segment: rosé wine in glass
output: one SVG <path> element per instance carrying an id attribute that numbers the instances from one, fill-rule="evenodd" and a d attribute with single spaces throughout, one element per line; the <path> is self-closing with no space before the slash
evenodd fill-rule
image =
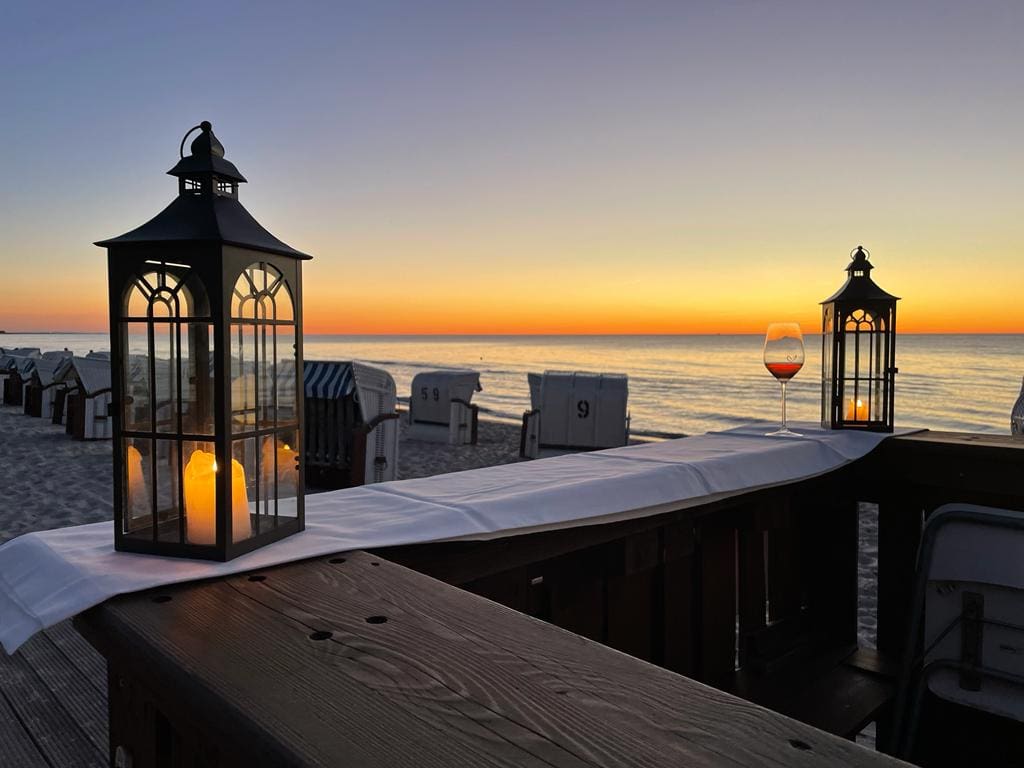
<path id="1" fill-rule="evenodd" d="M 804 346 L 802 333 L 798 323 L 771 323 L 768 327 L 764 343 L 763 360 L 767 369 L 780 383 L 782 391 L 782 412 L 780 429 L 766 434 L 770 436 L 799 437 L 802 436 L 788 429 L 786 415 L 786 383 L 802 369 L 805 358 Z"/>

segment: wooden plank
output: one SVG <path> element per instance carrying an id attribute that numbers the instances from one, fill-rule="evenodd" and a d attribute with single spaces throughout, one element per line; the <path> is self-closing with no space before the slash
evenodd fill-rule
<path id="1" fill-rule="evenodd" d="M 566 578 L 558 579 L 544 577 L 549 583 L 550 605 L 550 622 L 573 633 L 601 642 L 605 639 L 606 629 L 605 580 L 600 578 L 578 579 Z"/>
<path id="2" fill-rule="evenodd" d="M 696 573 L 695 534 L 692 524 L 677 523 L 661 528 L 662 559 L 657 596 L 660 606 L 662 625 L 656 636 L 656 663 L 672 671 L 692 676 L 696 674 L 695 652 L 697 644 L 695 638 L 698 622 L 696 614 L 696 592 L 699 585 L 699 579 Z"/>
<path id="3" fill-rule="evenodd" d="M 45 634 L 64 655 L 72 665 L 81 672 L 105 702 L 107 694 L 107 664 L 103 658 L 73 627 L 70 620 L 59 623 L 44 630 Z"/>
<path id="4" fill-rule="evenodd" d="M 886 656 L 875 649 L 859 648 L 845 662 L 848 666 L 852 666 L 880 677 L 895 681 L 898 677 L 900 670 L 900 665 L 898 661 Z"/>
<path id="5" fill-rule="evenodd" d="M 766 621 L 765 540 L 764 532 L 749 517 L 738 532 L 737 544 L 738 554 L 738 608 L 739 662 L 741 667 L 747 664 L 749 653 L 749 639 L 752 635 L 765 627 Z"/>
<path id="6" fill-rule="evenodd" d="M 101 751 L 89 740 L 66 710 L 63 702 L 54 696 L 28 663 L 24 655 L 19 653 L 12 656 L 0 655 L 0 687 L 8 704 L 29 734 L 48 765 L 76 767 L 103 766 L 107 763 L 106 749 Z M 34 638 L 31 642 L 46 642 L 46 638 Z"/>
<path id="7" fill-rule="evenodd" d="M 701 574 L 701 595 L 699 624 L 700 638 L 699 658 L 700 680 L 721 689 L 730 686 L 735 670 L 736 638 L 736 530 L 730 527 L 722 528 L 705 527 L 700 529 L 699 542 L 699 551 Z"/>
<path id="8" fill-rule="evenodd" d="M 499 726 L 490 725 L 486 706 L 473 703 L 430 674 L 438 663 L 428 655 L 434 648 L 415 642 L 406 650 L 407 659 L 387 652 L 373 637 L 387 630 L 365 621 L 372 614 L 348 615 L 348 631 L 309 616 L 316 626 L 290 618 L 261 599 L 249 601 L 227 583 L 217 582 L 200 589 L 171 592 L 173 598 L 156 617 L 145 602 L 104 611 L 102 644 L 119 649 L 119 670 L 129 691 L 159 692 L 159 712 L 172 722 L 179 738 L 203 734 L 202 742 L 221 747 L 220 766 L 336 765 L 341 760 L 352 766 L 412 765 L 439 768 L 451 766 L 540 766 L 546 763 L 510 742 Z M 111 721 L 123 723 L 125 739 L 142 732 L 144 741 L 132 751 L 145 753 L 154 725 L 116 716 Z M 333 630 L 334 637 L 314 641 L 311 634 Z M 96 627 L 88 615 L 80 620 L 85 626 Z"/>
<path id="9" fill-rule="evenodd" d="M 799 547 L 803 571 L 800 580 L 806 592 L 808 619 L 817 643 L 832 646 L 840 644 L 855 644 L 857 640 L 859 521 L 857 503 L 848 498 L 834 496 L 830 498 L 808 499 L 804 497 L 794 503 L 799 533 Z"/>
<path id="10" fill-rule="evenodd" d="M 773 622 L 796 617 L 800 612 L 803 601 L 799 554 L 798 534 L 792 510 L 787 502 L 770 510 L 770 519 L 766 521 L 767 592 L 768 596 L 769 619 Z"/>
<path id="11" fill-rule="evenodd" d="M 661 539 L 657 530 L 650 530 L 624 538 L 621 543 L 621 567 L 612 566 L 606 574 L 605 586 L 607 626 L 604 642 L 611 647 L 646 661 L 653 661 L 655 635 L 662 622 L 660 607 L 655 598 L 655 571 L 661 560 Z"/>
<path id="12" fill-rule="evenodd" d="M 1024 510 L 1024 499 L 1019 478 L 1024 471 L 1024 441 L 1015 440 L 1009 436 L 926 432 L 888 440 L 880 446 L 878 459 L 882 461 L 891 482 L 896 482 L 904 488 L 915 487 L 933 489 L 932 498 L 939 504 L 949 502 L 968 502 Z"/>
<path id="13" fill-rule="evenodd" d="M 4 688 L 0 685 L 0 763 L 6 768 L 36 768 L 47 763 L 38 749 L 30 734 L 9 704 L 5 696 Z"/>
<path id="14" fill-rule="evenodd" d="M 891 658 L 903 659 L 914 581 L 916 555 L 923 524 L 923 512 L 921 506 L 900 489 L 894 488 L 879 502 L 877 644 L 878 649 Z"/>
<path id="15" fill-rule="evenodd" d="M 19 651 L 61 707 L 74 722 L 86 738 L 103 754 L 108 748 L 108 719 L 106 690 L 98 693 L 84 673 L 64 655 L 44 632 L 24 644 Z"/>
<path id="16" fill-rule="evenodd" d="M 604 641 L 606 645 L 645 661 L 653 661 L 653 650 L 652 646 L 654 626 L 660 623 L 660 617 L 656 615 L 654 597 L 654 570 L 642 571 L 608 577 L 606 585 L 607 632 Z"/>
<path id="17" fill-rule="evenodd" d="M 217 723 L 219 744 L 262 757 L 261 765 L 283 762 L 336 763 L 341 754 L 351 766 L 488 766 L 492 765 L 637 766 L 884 766 L 896 762 L 770 712 L 365 553 L 351 553 L 341 565 L 320 560 L 263 571 L 260 582 L 241 577 L 163 590 L 173 600 L 155 604 L 144 594 L 118 598 L 80 618 L 91 637 L 111 654 L 130 647 L 137 655 L 131 674 L 144 676 L 153 689 L 182 702 L 205 724 Z"/>
<path id="18" fill-rule="evenodd" d="M 767 675 L 742 671 L 737 674 L 737 692 L 744 697 L 813 726 L 847 738 L 852 738 L 891 704 L 895 691 L 895 680 L 860 668 L 866 661 L 859 656 L 853 645 L 839 645 L 830 648 L 818 649 L 817 654 L 798 657 Z"/>

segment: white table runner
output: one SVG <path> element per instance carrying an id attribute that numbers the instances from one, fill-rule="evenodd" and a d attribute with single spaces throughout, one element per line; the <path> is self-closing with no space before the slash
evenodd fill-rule
<path id="1" fill-rule="evenodd" d="M 225 563 L 148 556 L 114 552 L 112 521 L 27 534 L 0 545 L 0 642 L 10 654 L 36 632 L 117 595 L 165 585 L 232 574 L 344 551 L 458 539 L 477 540 L 640 517 L 703 503 L 711 499 L 821 475 L 866 455 L 887 435 L 848 431 L 829 431 L 803 424 L 795 426 L 804 438 L 765 438 L 765 424 L 675 440 L 486 468 L 438 476 L 359 487 L 306 496 L 306 531 Z"/>

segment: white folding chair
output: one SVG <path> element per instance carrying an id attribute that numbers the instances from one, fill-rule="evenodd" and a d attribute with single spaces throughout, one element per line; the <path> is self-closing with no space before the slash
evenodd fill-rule
<path id="1" fill-rule="evenodd" d="M 944 701 L 1024 723 L 1024 512 L 950 503 L 938 509 L 928 520 L 922 533 L 905 656 L 896 705 L 893 733 L 897 756 L 909 756 L 913 750 L 925 689 Z"/>

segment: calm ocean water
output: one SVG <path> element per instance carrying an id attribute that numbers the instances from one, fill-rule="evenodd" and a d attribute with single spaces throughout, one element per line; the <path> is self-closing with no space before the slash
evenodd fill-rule
<path id="1" fill-rule="evenodd" d="M 484 389 L 474 400 L 491 417 L 518 420 L 529 405 L 526 372 L 549 369 L 621 372 L 629 374 L 629 404 L 634 435 L 693 434 L 757 420 L 774 421 L 779 417 L 779 386 L 761 365 L 762 336 L 312 336 L 304 339 L 307 359 L 358 359 L 383 367 L 394 376 L 401 396 L 408 396 L 411 379 L 418 372 L 439 367 L 466 367 L 480 371 Z M 901 335 L 898 339 L 896 413 L 898 425 L 1007 434 L 1010 410 L 1019 393 L 1024 372 L 1024 335 Z M 818 421 L 820 405 L 820 336 L 808 335 L 806 366 L 789 385 L 789 419 Z M 0 335 L 0 346 L 38 346 L 45 350 L 67 348 L 79 354 L 109 347 L 106 334 L 13 334 Z"/>

